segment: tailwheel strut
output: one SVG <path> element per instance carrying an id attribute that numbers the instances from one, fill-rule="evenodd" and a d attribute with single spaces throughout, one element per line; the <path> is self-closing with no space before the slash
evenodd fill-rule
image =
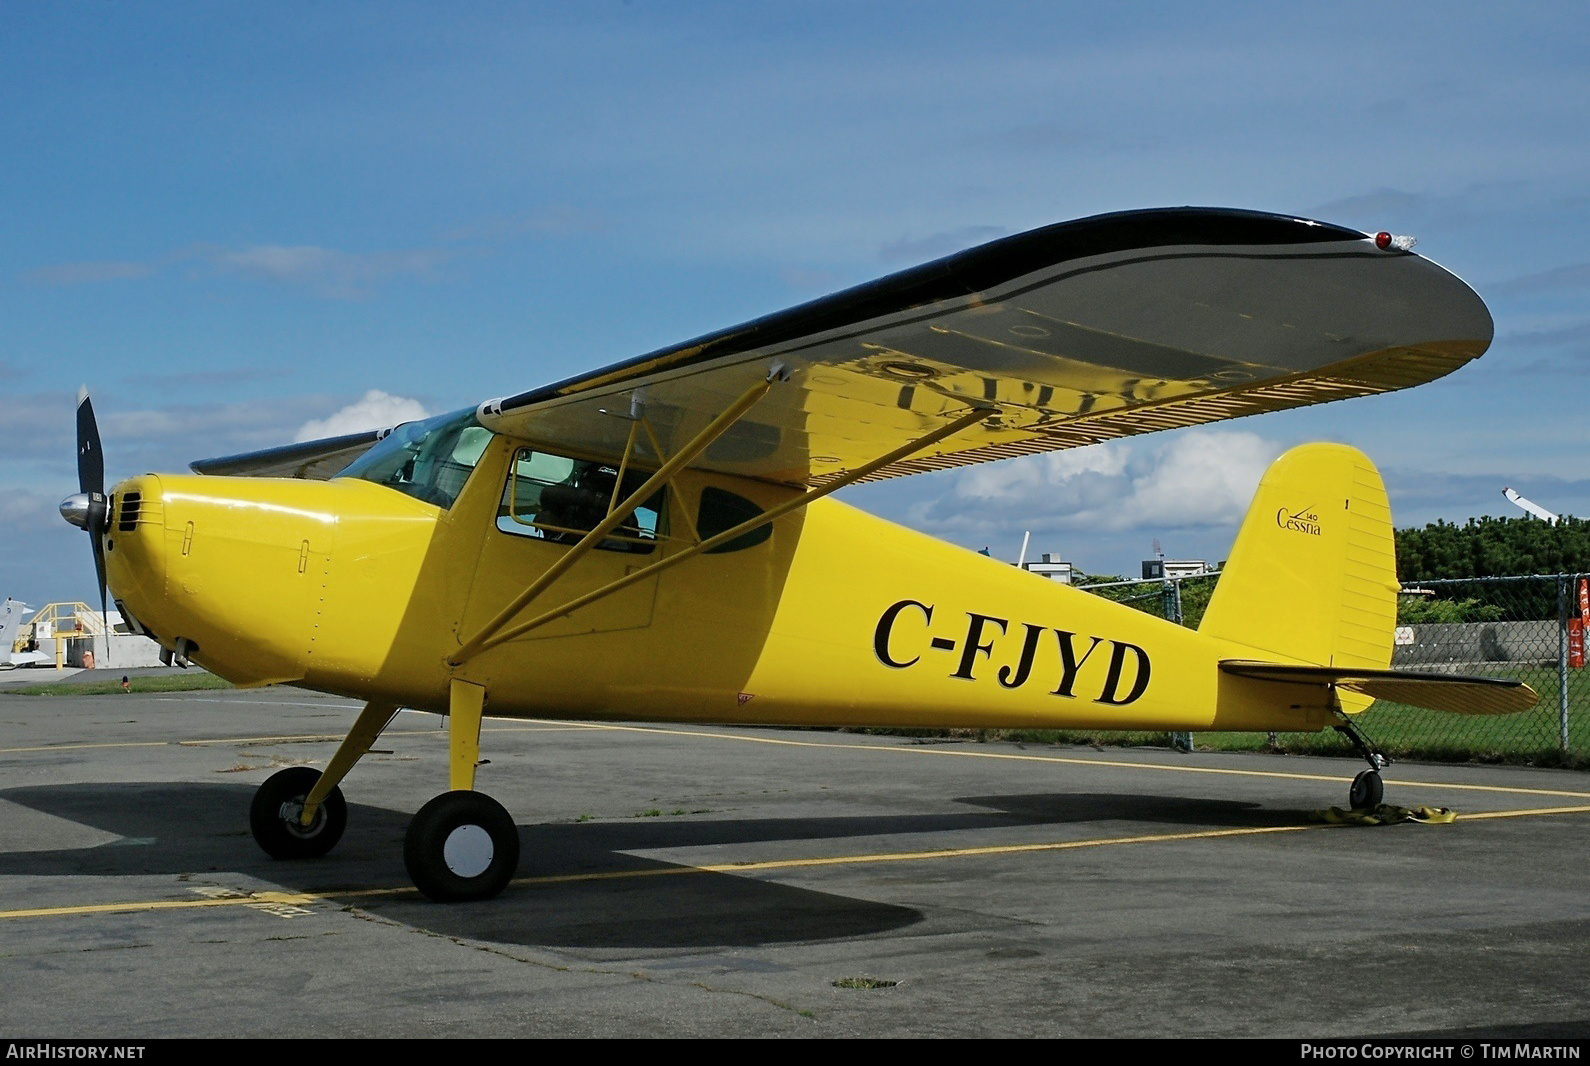
<path id="1" fill-rule="evenodd" d="M 1343 714 L 1341 723 L 1334 726 L 1337 732 L 1345 737 L 1357 753 L 1369 763 L 1370 769 L 1360 772 L 1354 779 L 1349 790 L 1349 803 L 1352 810 L 1371 810 L 1379 806 L 1383 798 L 1383 783 L 1379 772 L 1393 763 L 1354 722 Z"/>

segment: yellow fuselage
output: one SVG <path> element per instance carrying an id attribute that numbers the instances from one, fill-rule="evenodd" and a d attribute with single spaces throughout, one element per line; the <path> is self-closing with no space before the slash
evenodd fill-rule
<path id="1" fill-rule="evenodd" d="M 772 537 L 742 550 L 697 556 L 453 667 L 446 659 L 569 548 L 499 530 L 497 520 L 513 444 L 495 437 L 456 503 L 446 510 L 369 482 L 146 475 L 119 484 L 106 552 L 110 585 L 125 609 L 168 647 L 185 638 L 194 661 L 239 684 L 283 683 L 443 713 L 453 679 L 485 686 L 488 715 L 831 725 L 1166 729 L 1321 729 L 1330 708 L 1297 704 L 1298 692 L 1221 673 L 1217 662 L 1252 652 L 918 534 L 827 499 L 774 521 Z M 592 550 L 524 613 L 536 615 L 651 563 L 687 542 L 663 540 L 650 557 Z M 669 489 L 670 530 L 688 530 L 703 486 L 725 487 L 767 509 L 797 490 L 709 473 L 688 472 Z"/>

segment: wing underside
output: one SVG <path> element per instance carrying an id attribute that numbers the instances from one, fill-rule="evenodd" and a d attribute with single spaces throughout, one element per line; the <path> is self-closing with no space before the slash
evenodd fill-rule
<path id="1" fill-rule="evenodd" d="M 481 405 L 482 424 L 517 438 L 603 455 L 622 454 L 633 416 L 643 414 L 666 451 L 680 445 L 776 364 L 790 376 L 696 461 L 695 466 L 792 484 L 819 485 L 980 406 L 988 416 L 966 431 L 870 475 L 868 480 L 1095 443 L 1119 437 L 1403 388 L 1442 376 L 1484 352 L 1493 334 L 1490 314 L 1468 285 L 1426 259 L 1394 248 L 1383 250 L 1362 233 L 1289 217 L 1213 209 L 1171 209 L 1102 216 L 1021 234 L 760 320 L 541 389 Z"/>

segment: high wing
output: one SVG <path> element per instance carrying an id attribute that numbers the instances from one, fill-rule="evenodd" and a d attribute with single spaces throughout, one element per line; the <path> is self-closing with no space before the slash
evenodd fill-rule
<path id="1" fill-rule="evenodd" d="M 666 450 L 681 444 L 777 362 L 792 375 L 696 461 L 696 466 L 793 484 L 820 484 L 983 404 L 990 412 L 981 423 L 862 480 L 951 467 L 1407 387 L 1441 377 L 1486 351 L 1494 331 L 1489 312 L 1468 285 L 1428 260 L 1351 230 L 1290 217 L 1236 210 L 1180 208 L 1097 216 L 1016 235 L 755 321 L 573 379 L 481 406 L 480 420 L 495 431 L 551 445 L 615 456 L 624 450 L 632 401 L 656 429 Z"/>
<path id="2" fill-rule="evenodd" d="M 822 486 L 977 409 L 986 417 L 953 435 L 856 479 L 864 481 L 1070 447 L 1138 434 L 1409 387 L 1443 376 L 1486 351 L 1494 331 L 1483 301 L 1463 282 L 1431 261 L 1353 230 L 1293 217 L 1230 209 L 1176 208 L 1101 215 L 1026 232 L 604 369 L 479 406 L 479 421 L 495 431 L 549 447 L 603 456 L 623 455 L 635 417 L 642 416 L 664 452 L 672 454 L 774 368 L 785 379 L 690 465 L 793 485 Z"/>

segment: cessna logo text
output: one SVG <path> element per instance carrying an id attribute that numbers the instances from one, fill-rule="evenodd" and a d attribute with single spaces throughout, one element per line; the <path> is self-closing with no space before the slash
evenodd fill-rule
<path id="1" fill-rule="evenodd" d="M 1276 522 L 1280 528 L 1313 536 L 1321 536 L 1321 529 L 1317 512 L 1311 507 L 1305 507 L 1294 512 L 1283 508 L 1278 510 Z"/>
<path id="2" fill-rule="evenodd" d="M 1091 636 L 1031 623 L 1019 623 L 1019 635 L 1006 619 L 966 611 L 964 630 L 957 624 L 954 637 L 933 634 L 934 606 L 909 599 L 894 603 L 881 614 L 875 630 L 874 649 L 878 660 L 890 668 L 905 669 L 921 664 L 925 653 L 946 652 L 944 663 L 953 667 L 948 676 L 973 681 L 991 675 L 1002 688 L 1017 689 L 1033 681 L 1050 687 L 1051 694 L 1062 698 L 1085 698 L 1101 704 L 1126 705 L 1140 699 L 1150 680 L 1151 664 L 1147 652 L 1137 645 L 1096 636 Z"/>

